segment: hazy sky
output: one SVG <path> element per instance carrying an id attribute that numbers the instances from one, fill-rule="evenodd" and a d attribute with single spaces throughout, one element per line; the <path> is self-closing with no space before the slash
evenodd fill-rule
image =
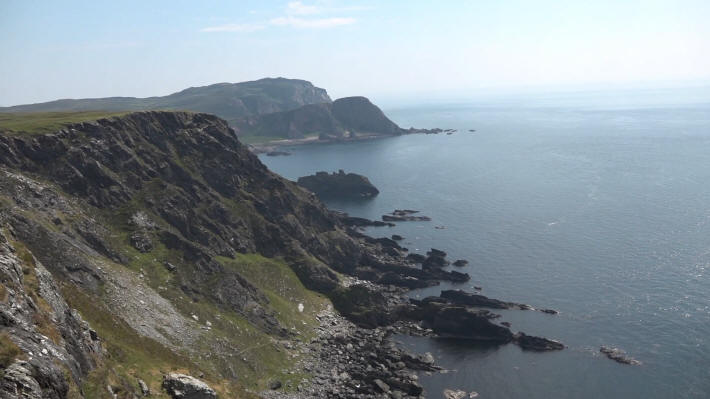
<path id="1" fill-rule="evenodd" d="M 221 1 L 168 1 L 52 1 L 0 0 L 0 106 L 63 98 L 164 95 L 191 86 L 280 76 L 306 79 L 328 90 L 333 98 L 349 95 L 381 96 L 414 93 L 474 92 L 483 88 L 510 88 L 530 86 L 688 82 L 710 80 L 710 0 L 582 0 L 356 1 Z"/>

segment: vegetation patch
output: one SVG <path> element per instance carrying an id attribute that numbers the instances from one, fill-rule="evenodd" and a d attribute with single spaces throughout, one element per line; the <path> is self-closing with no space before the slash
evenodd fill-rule
<path id="1" fill-rule="evenodd" d="M 21 349 L 13 342 L 7 332 L 0 332 L 0 373 L 3 373 L 6 368 L 13 363 L 15 359 L 19 358 L 23 353 Z"/>
<path id="2" fill-rule="evenodd" d="M 81 314 L 99 334 L 107 351 L 103 364 L 90 373 L 82 388 L 86 397 L 111 399 L 106 388 L 108 384 L 119 397 L 131 397 L 134 392 L 139 392 L 138 379 L 144 380 L 151 390 L 152 397 L 161 398 L 169 397 L 161 390 L 162 376 L 169 372 L 177 372 L 195 375 L 205 374 L 203 379 L 223 397 L 251 398 L 252 396 L 237 384 L 224 380 L 215 374 L 203 369 L 186 356 L 172 351 L 154 340 L 140 335 L 121 319 L 112 315 L 97 299 L 78 290 L 69 283 L 61 285 L 62 294 L 70 305 L 78 310 Z"/>
<path id="3" fill-rule="evenodd" d="M 13 133 L 36 134 L 48 133 L 53 132 L 73 123 L 86 122 L 116 116 L 121 116 L 130 112 L 85 111 L 82 112 L 55 112 L 9 113 L 0 113 L 0 131 L 7 131 Z"/>
<path id="4" fill-rule="evenodd" d="M 38 310 L 31 315 L 38 332 L 44 335 L 56 344 L 61 344 L 62 340 L 61 334 L 52 320 L 51 317 L 53 310 L 49 304 L 40 294 L 40 286 L 36 271 L 36 264 L 33 255 L 23 243 L 15 241 L 11 243 L 17 252 L 17 256 L 22 261 L 23 283 L 26 292 L 37 306 Z"/>

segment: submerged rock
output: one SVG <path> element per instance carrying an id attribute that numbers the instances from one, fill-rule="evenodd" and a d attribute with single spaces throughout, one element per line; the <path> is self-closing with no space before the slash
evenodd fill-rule
<path id="1" fill-rule="evenodd" d="M 467 395 L 465 391 L 459 390 L 444 389 L 443 394 L 444 399 L 464 399 Z"/>
<path id="2" fill-rule="evenodd" d="M 431 218 L 427 216 L 417 216 L 397 214 L 389 214 L 387 215 L 382 215 L 382 220 L 385 221 L 431 221 Z"/>
<path id="3" fill-rule="evenodd" d="M 455 266 L 460 267 L 466 266 L 469 262 L 468 261 L 463 259 L 460 259 L 453 262 L 454 267 Z"/>
<path id="4" fill-rule="evenodd" d="M 371 183 L 367 177 L 353 173 L 345 173 L 342 169 L 336 173 L 318 172 L 314 175 L 300 177 L 297 182 L 301 186 L 306 188 L 322 198 L 348 198 L 352 199 L 367 198 L 371 198 L 379 194 L 379 190 Z"/>
<path id="5" fill-rule="evenodd" d="M 641 362 L 631 357 L 627 356 L 625 352 L 618 348 L 612 348 L 604 346 L 600 347 L 600 352 L 610 359 L 622 364 L 635 365 L 641 365 Z"/>
<path id="6" fill-rule="evenodd" d="M 284 151 L 270 151 L 265 154 L 268 156 L 290 156 L 291 154 L 291 153 Z"/>

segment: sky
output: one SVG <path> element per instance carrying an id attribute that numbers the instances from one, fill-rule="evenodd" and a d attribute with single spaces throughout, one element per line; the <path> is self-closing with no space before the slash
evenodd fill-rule
<path id="1" fill-rule="evenodd" d="M 369 0 L 235 1 L 54 1 L 0 0 L 0 106 L 68 98 L 165 95 L 189 87 L 222 82 L 237 82 L 277 76 L 304 79 L 326 89 L 333 98 L 359 94 L 377 98 L 396 97 L 464 95 L 491 90 L 511 90 L 541 87 L 604 87 L 646 85 L 703 85 L 710 81 L 710 0 L 519 0 L 373 1 Z"/>

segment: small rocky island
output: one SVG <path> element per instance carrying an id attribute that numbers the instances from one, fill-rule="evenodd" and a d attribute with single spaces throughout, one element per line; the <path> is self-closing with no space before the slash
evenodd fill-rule
<path id="1" fill-rule="evenodd" d="M 329 173 L 322 171 L 318 172 L 314 175 L 300 177 L 297 181 L 298 184 L 315 193 L 318 197 L 324 198 L 360 199 L 367 198 L 371 198 L 379 194 L 379 190 L 371 183 L 367 177 L 353 173 L 345 173 L 342 169 L 335 173 Z"/>

